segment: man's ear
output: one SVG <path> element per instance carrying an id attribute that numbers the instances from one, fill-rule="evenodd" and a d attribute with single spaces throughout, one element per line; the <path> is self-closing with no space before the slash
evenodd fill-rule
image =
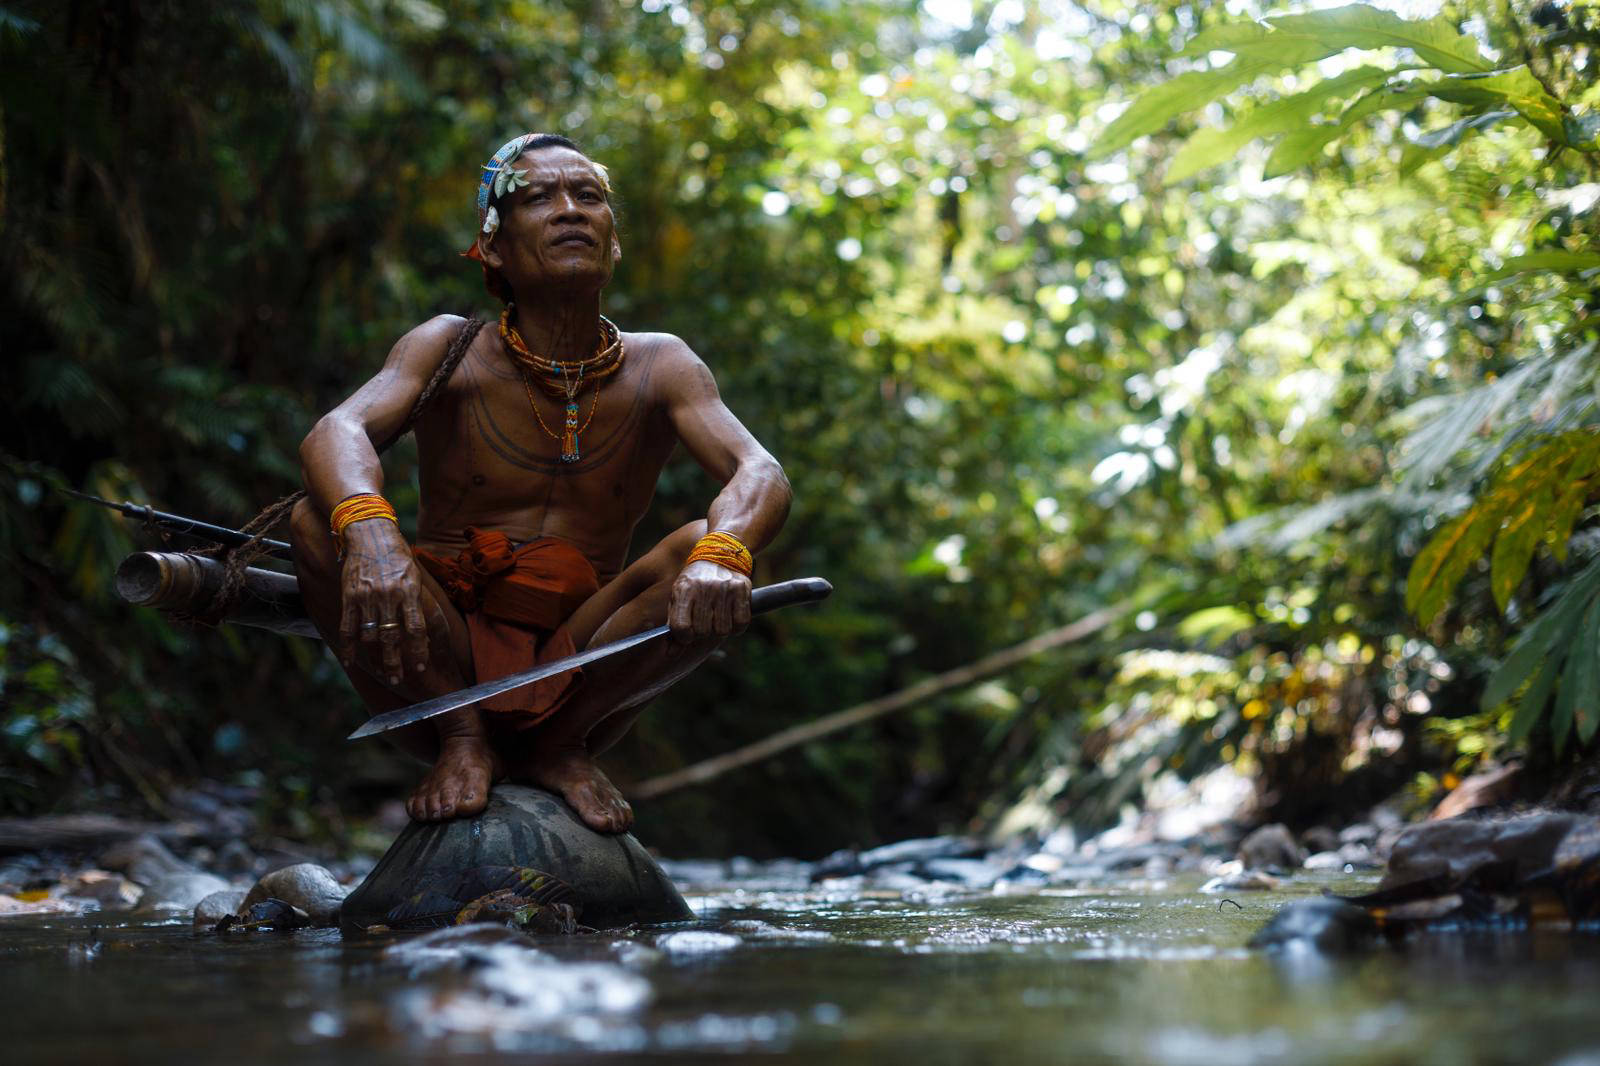
<path id="1" fill-rule="evenodd" d="M 622 257 L 622 251 L 620 243 L 616 235 L 613 234 L 612 244 L 613 260 L 614 263 L 620 261 Z"/>
<path id="2" fill-rule="evenodd" d="M 502 257 L 493 249 L 494 235 L 487 235 L 480 233 L 476 241 L 477 249 L 482 262 L 498 270 L 502 265 Z"/>

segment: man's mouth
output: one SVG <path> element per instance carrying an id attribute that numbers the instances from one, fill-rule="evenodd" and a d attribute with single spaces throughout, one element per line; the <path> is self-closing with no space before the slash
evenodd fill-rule
<path id="1" fill-rule="evenodd" d="M 593 247 L 596 243 L 592 238 L 585 234 L 579 233 L 571 233 L 559 237 L 551 243 L 555 246 L 562 246 L 572 244 L 581 244 L 585 246 Z"/>

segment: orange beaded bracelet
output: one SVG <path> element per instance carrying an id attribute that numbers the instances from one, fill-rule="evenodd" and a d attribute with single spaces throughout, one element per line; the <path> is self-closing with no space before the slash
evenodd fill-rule
<path id="1" fill-rule="evenodd" d="M 379 517 L 398 524 L 396 512 L 384 497 L 376 493 L 363 493 L 350 496 L 335 506 L 330 516 L 330 526 L 340 559 L 345 554 L 344 531 L 354 523 Z"/>
<path id="2" fill-rule="evenodd" d="M 701 538 L 690 552 L 685 565 L 698 561 L 708 561 L 735 571 L 748 578 L 753 573 L 753 556 L 749 549 L 734 535 L 721 531 L 713 531 Z"/>

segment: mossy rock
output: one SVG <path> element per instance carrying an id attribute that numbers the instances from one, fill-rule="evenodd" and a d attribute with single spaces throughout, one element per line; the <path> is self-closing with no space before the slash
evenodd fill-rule
<path id="1" fill-rule="evenodd" d="M 578 921 L 593 928 L 612 928 L 636 923 L 652 924 L 693 919 L 693 914 L 671 881 L 631 834 L 607 835 L 588 829 L 560 797 L 536 788 L 502 784 L 493 789 L 487 808 L 475 818 L 432 823 L 414 822 L 403 831 L 367 878 L 345 900 L 339 917 L 342 930 L 353 932 L 388 923 L 389 914 L 421 894 L 458 881 L 463 872 L 481 867 L 519 867 L 548 873 L 571 888 L 579 904 Z"/>

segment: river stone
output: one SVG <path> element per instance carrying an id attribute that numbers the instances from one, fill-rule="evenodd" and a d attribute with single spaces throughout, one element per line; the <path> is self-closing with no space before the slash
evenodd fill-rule
<path id="1" fill-rule="evenodd" d="M 1394 844 L 1380 889 L 1388 889 L 1438 877 L 1452 884 L 1491 889 L 1514 889 L 1560 865 L 1562 850 L 1573 850 L 1569 845 L 1600 839 L 1600 820 L 1574 814 L 1545 812 L 1492 821 L 1459 819 L 1421 823 L 1406 830 Z"/>
<path id="2" fill-rule="evenodd" d="M 326 868 L 313 863 L 299 863 L 272 871 L 259 879 L 244 899 L 240 913 L 269 898 L 279 899 L 307 913 L 313 925 L 325 928 L 338 924 L 339 910 L 348 892 Z"/>
<path id="3" fill-rule="evenodd" d="M 1260 827 L 1245 837 L 1239 846 L 1237 857 L 1247 870 L 1272 870 L 1287 871 L 1300 867 L 1307 855 L 1286 827 L 1281 824 L 1275 823 Z"/>
<path id="4" fill-rule="evenodd" d="M 138 913 L 153 913 L 173 911 L 192 912 L 202 900 L 213 894 L 227 890 L 231 886 L 220 878 L 204 872 L 178 873 L 159 878 L 147 887 L 137 908 Z"/>
<path id="5" fill-rule="evenodd" d="M 556 877 L 571 887 L 581 903 L 579 922 L 597 928 L 691 920 L 694 916 L 673 884 L 631 834 L 607 835 L 586 827 L 560 797 L 540 789 L 515 785 L 496 785 L 485 810 L 475 818 L 432 823 L 411 822 L 365 880 L 344 900 L 339 923 L 346 933 L 385 923 L 390 910 L 438 882 L 453 880 L 464 871 L 483 866 L 515 866 L 531 868 Z"/>
<path id="6" fill-rule="evenodd" d="M 229 888 L 208 895 L 196 905 L 193 916 L 193 924 L 196 929 L 213 929 L 223 918 L 237 914 L 244 909 L 246 890 Z"/>

